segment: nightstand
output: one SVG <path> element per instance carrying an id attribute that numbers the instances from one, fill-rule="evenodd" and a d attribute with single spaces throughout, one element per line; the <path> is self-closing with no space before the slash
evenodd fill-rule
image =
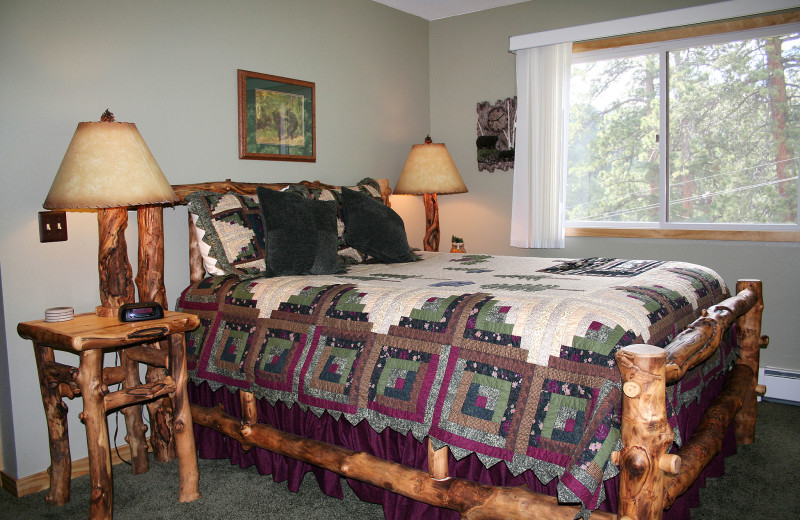
<path id="1" fill-rule="evenodd" d="M 43 320 L 19 323 L 17 329 L 20 336 L 33 341 L 42 398 L 47 422 L 51 457 L 50 488 L 46 500 L 55 506 L 69 502 L 71 463 L 66 415 L 67 407 L 61 398 L 82 396 L 83 408 L 80 417 L 86 427 L 91 485 L 90 519 L 112 518 L 113 507 L 110 449 L 106 413 L 121 408 L 125 415 L 128 441 L 131 448 L 133 473 L 142 473 L 148 471 L 147 448 L 141 410 L 143 402 L 170 395 L 173 403 L 173 429 L 180 474 L 179 501 L 186 502 L 198 499 L 198 470 L 190 408 L 186 391 L 187 376 L 184 333 L 198 327 L 199 321 L 196 315 L 166 311 L 163 319 L 124 323 L 113 317 L 99 317 L 94 313 L 78 314 L 70 321 L 50 322 Z M 168 375 L 161 381 L 139 384 L 139 362 L 166 367 Z M 79 367 L 57 363 L 54 358 L 54 348 L 79 355 Z M 119 366 L 103 368 L 104 352 L 118 350 L 121 362 Z M 169 339 L 169 349 L 165 350 L 142 344 Z M 122 383 L 122 390 L 110 392 L 107 386 Z"/>

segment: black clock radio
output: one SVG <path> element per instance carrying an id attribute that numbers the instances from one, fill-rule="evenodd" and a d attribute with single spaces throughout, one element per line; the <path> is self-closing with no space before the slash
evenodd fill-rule
<path id="1" fill-rule="evenodd" d="M 164 317 L 164 311 L 162 306 L 156 302 L 134 302 L 136 303 L 123 304 L 119 310 L 119 320 L 123 322 L 132 322 L 159 319 Z"/>

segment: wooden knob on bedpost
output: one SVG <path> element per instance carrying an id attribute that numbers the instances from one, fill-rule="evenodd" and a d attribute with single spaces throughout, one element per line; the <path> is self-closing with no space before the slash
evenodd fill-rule
<path id="1" fill-rule="evenodd" d="M 634 398 L 638 397 L 641 393 L 642 389 L 638 383 L 632 382 L 627 382 L 623 384 L 623 391 L 626 396 L 630 398 Z"/>
<path id="2" fill-rule="evenodd" d="M 663 471 L 667 473 L 673 474 L 677 474 L 680 469 L 681 465 L 681 460 L 679 456 L 674 454 L 664 454 L 659 460 L 659 468 Z"/>

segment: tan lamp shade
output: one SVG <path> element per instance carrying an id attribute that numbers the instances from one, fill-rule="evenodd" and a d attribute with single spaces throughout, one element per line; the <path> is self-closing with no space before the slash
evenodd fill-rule
<path id="1" fill-rule="evenodd" d="M 47 209 L 115 208 L 174 202 L 177 197 L 139 132 L 135 124 L 122 122 L 80 122 L 77 128 L 43 205 Z"/>
<path id="2" fill-rule="evenodd" d="M 441 143 L 432 143 L 428 137 L 425 144 L 413 145 L 393 193 L 400 194 L 447 194 L 464 193 L 468 191 L 445 145 Z"/>

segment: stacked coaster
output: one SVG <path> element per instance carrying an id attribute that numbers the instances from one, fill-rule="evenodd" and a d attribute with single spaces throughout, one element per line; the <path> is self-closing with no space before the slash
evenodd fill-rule
<path id="1" fill-rule="evenodd" d="M 51 308 L 45 310 L 45 322 L 59 322 L 72 320 L 74 317 L 74 311 L 72 307 L 57 307 Z"/>

